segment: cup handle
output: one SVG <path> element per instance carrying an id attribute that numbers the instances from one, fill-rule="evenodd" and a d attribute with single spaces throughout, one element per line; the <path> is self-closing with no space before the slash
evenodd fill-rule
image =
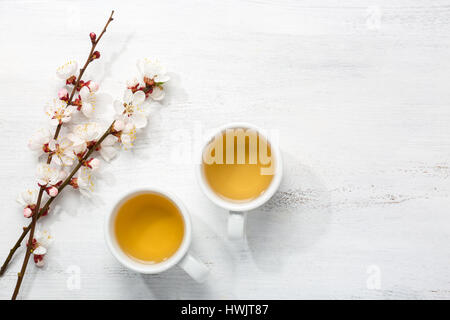
<path id="1" fill-rule="evenodd" d="M 181 261 L 180 260 L 179 266 L 190 276 L 196 281 L 200 283 L 205 281 L 208 275 L 209 271 L 209 270 L 204 263 L 199 260 L 191 255 L 190 253 L 187 253 Z"/>
<path id="2" fill-rule="evenodd" d="M 244 238 L 245 234 L 246 216 L 246 212 L 231 211 L 229 212 L 230 214 L 228 220 L 228 238 L 232 240 L 239 240 Z"/>

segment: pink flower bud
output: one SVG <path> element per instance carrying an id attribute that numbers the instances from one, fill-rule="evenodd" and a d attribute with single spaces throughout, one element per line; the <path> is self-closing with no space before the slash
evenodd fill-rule
<path id="1" fill-rule="evenodd" d="M 27 208 L 24 208 L 23 213 L 24 217 L 29 218 L 32 216 L 33 212 L 29 207 L 25 207 Z"/>
<path id="2" fill-rule="evenodd" d="M 92 42 L 94 43 L 96 39 L 96 34 L 93 32 L 92 31 L 89 35 Z"/>
<path id="3" fill-rule="evenodd" d="M 67 101 L 69 97 L 69 94 L 66 88 L 61 88 L 58 92 L 58 96 L 60 100 L 62 100 Z"/>
<path id="4" fill-rule="evenodd" d="M 98 83 L 97 83 L 93 81 L 89 81 L 88 88 L 89 88 L 91 92 L 95 92 L 98 91 L 99 87 Z"/>
<path id="5" fill-rule="evenodd" d="M 51 197 L 55 197 L 58 193 L 58 189 L 57 188 L 52 186 L 53 187 L 50 187 L 46 188 L 46 190 L 47 194 Z"/>
<path id="6" fill-rule="evenodd" d="M 113 128 L 115 131 L 119 132 L 123 130 L 125 125 L 124 121 L 120 120 L 116 120 L 114 123 Z"/>
<path id="7" fill-rule="evenodd" d="M 93 55 L 92 53 L 92 58 L 95 59 L 99 59 L 100 58 L 100 54 L 99 51 L 94 51 Z"/>

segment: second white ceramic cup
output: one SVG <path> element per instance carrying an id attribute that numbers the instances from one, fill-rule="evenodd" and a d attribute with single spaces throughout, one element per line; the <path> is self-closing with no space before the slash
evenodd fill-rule
<path id="1" fill-rule="evenodd" d="M 243 122 L 233 122 L 220 127 L 215 130 L 210 134 L 202 145 L 199 157 L 200 161 L 196 168 L 197 179 L 203 192 L 212 202 L 221 207 L 228 210 L 229 214 L 227 231 L 229 239 L 236 240 L 243 239 L 245 236 L 246 214 L 249 210 L 252 210 L 266 203 L 276 192 L 280 184 L 282 176 L 282 163 L 281 154 L 278 146 L 275 141 L 271 141 L 268 136 L 264 134 L 263 130 L 254 125 Z M 270 145 L 271 149 L 272 158 L 275 168 L 273 178 L 268 188 L 257 198 L 247 202 L 235 202 L 222 198 L 213 191 L 209 185 L 204 175 L 203 164 L 203 154 L 206 148 L 216 136 L 221 134 L 228 129 L 238 129 L 238 128 L 254 130 L 266 139 Z"/>
<path id="2" fill-rule="evenodd" d="M 189 212 L 182 202 L 174 195 L 167 191 L 162 190 L 158 188 L 144 188 L 128 192 L 122 196 L 109 213 L 106 218 L 105 227 L 105 236 L 108 247 L 115 258 L 123 265 L 129 269 L 140 273 L 149 274 L 155 274 L 163 272 L 177 265 L 186 271 L 192 278 L 198 282 L 203 282 L 206 278 L 209 272 L 208 268 L 201 262 L 194 257 L 188 252 L 192 237 L 192 227 Z M 169 199 L 178 208 L 184 223 L 184 236 L 181 244 L 177 251 L 170 257 L 166 260 L 162 262 L 153 264 L 147 264 L 132 258 L 121 250 L 115 235 L 115 220 L 119 209 L 126 201 L 138 195 L 147 193 L 157 194 Z"/>

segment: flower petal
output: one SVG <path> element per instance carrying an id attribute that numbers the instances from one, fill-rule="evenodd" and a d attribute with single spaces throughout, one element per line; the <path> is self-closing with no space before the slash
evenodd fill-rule
<path id="1" fill-rule="evenodd" d="M 145 93 L 143 91 L 139 90 L 140 91 L 136 91 L 133 95 L 132 104 L 135 106 L 137 106 L 144 102 L 146 97 L 145 98 Z"/>
<path id="2" fill-rule="evenodd" d="M 165 75 L 158 75 L 154 78 L 155 82 L 159 83 L 163 83 L 169 81 L 170 79 L 170 77 L 164 74 Z"/>
<path id="3" fill-rule="evenodd" d="M 83 86 L 79 93 L 80 97 L 81 97 L 82 101 L 85 100 L 87 100 L 90 94 L 90 91 L 88 87 L 87 86 Z"/>
<path id="4" fill-rule="evenodd" d="M 101 144 L 102 149 L 104 147 L 105 147 L 114 145 L 117 141 L 118 139 L 117 137 L 112 135 L 108 135 L 103 141 Z"/>
<path id="5" fill-rule="evenodd" d="M 115 100 L 113 104 L 115 110 L 118 115 L 122 115 L 124 111 L 124 108 L 123 103 L 117 100 Z"/>
<path id="6" fill-rule="evenodd" d="M 74 160 L 73 158 L 66 155 L 62 155 L 64 156 L 61 156 L 61 161 L 62 161 L 64 166 L 69 166 L 73 165 Z M 54 182 L 56 183 L 59 181 Z M 52 184 L 54 184 L 53 182 Z"/>
<path id="7" fill-rule="evenodd" d="M 52 158 L 52 163 L 53 161 L 56 165 L 61 166 L 62 164 L 62 162 L 60 158 L 61 157 L 55 156 L 53 157 Z"/>
<path id="8" fill-rule="evenodd" d="M 92 104 L 88 103 L 84 102 L 86 103 L 83 103 L 81 110 L 84 115 L 88 118 L 90 118 L 93 114 L 93 108 Z"/>
<path id="9" fill-rule="evenodd" d="M 21 194 L 21 196 L 24 202 L 28 205 L 34 204 L 35 195 L 33 191 L 31 190 L 27 190 Z"/>
<path id="10" fill-rule="evenodd" d="M 43 255 L 47 253 L 47 249 L 46 248 L 42 246 L 38 246 L 37 248 L 33 250 L 33 254 L 38 255 Z"/>
<path id="11" fill-rule="evenodd" d="M 64 80 L 65 80 L 71 76 L 76 74 L 78 67 L 78 65 L 76 61 L 70 60 L 63 65 L 57 68 L 57 69 L 56 73 L 58 77 Z"/>
<path id="12" fill-rule="evenodd" d="M 69 148 L 72 144 L 71 140 L 67 137 L 62 137 L 64 138 L 61 138 L 59 142 L 59 146 L 63 149 L 65 149 Z"/>
<path id="13" fill-rule="evenodd" d="M 53 238 L 47 230 L 42 231 L 40 230 L 36 230 L 35 237 L 36 241 L 42 246 L 46 248 L 50 246 L 53 241 Z"/>
<path id="14" fill-rule="evenodd" d="M 123 100 L 124 102 L 129 104 L 130 103 L 132 102 L 133 96 L 132 90 L 128 89 L 126 91 L 125 89 Z"/>
<path id="15" fill-rule="evenodd" d="M 137 129 L 144 128 L 147 124 L 147 119 L 145 115 L 141 114 L 135 114 L 132 116 L 133 122 L 134 124 Z"/>
<path id="16" fill-rule="evenodd" d="M 58 182 L 64 180 L 67 176 L 67 172 L 66 172 L 63 170 L 59 170 L 59 173 L 57 178 Z"/>
<path id="17" fill-rule="evenodd" d="M 69 133 L 67 136 L 69 140 L 70 139 L 73 145 L 74 146 L 78 146 L 84 143 L 84 140 L 82 139 L 77 135 L 73 133 Z"/>
<path id="18" fill-rule="evenodd" d="M 28 205 L 23 198 L 23 193 L 21 193 L 16 199 L 16 200 L 19 204 L 23 206 L 27 206 Z"/>
<path id="19" fill-rule="evenodd" d="M 114 147 L 110 146 L 104 146 L 106 147 L 102 147 L 99 152 L 100 152 L 100 154 L 105 160 L 109 162 L 112 159 L 116 156 L 117 152 L 117 151 Z"/>
<path id="20" fill-rule="evenodd" d="M 150 107 L 149 103 L 145 103 L 141 105 L 140 105 L 138 109 L 138 112 L 146 116 L 148 116 L 150 112 Z"/>
<path id="21" fill-rule="evenodd" d="M 163 90 L 158 87 L 154 87 L 152 93 L 150 93 L 150 96 L 153 100 L 158 101 L 163 99 L 165 95 L 165 94 L 164 90 Z"/>

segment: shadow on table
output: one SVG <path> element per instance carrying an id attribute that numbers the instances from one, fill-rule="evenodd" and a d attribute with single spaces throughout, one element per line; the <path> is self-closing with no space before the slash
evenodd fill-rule
<path id="1" fill-rule="evenodd" d="M 207 265 L 210 270 L 208 277 L 205 282 L 199 283 L 194 280 L 182 269 L 178 265 L 160 274 L 154 275 L 141 275 L 144 283 L 155 299 L 221 299 L 231 297 L 235 283 L 233 275 L 235 271 L 235 263 L 225 238 L 218 235 L 198 217 L 193 217 L 194 237 L 190 252 L 195 257 Z M 202 256 L 197 255 L 196 252 L 205 252 Z M 207 241 L 207 247 L 206 245 L 200 241 Z M 195 234 L 201 235 L 203 236 L 195 236 Z"/>
<path id="2" fill-rule="evenodd" d="M 129 48 L 129 44 L 134 37 L 136 33 L 134 32 L 128 34 L 124 40 L 122 41 L 121 46 L 116 49 L 113 53 L 109 55 L 109 59 L 101 64 L 95 64 L 92 68 L 93 72 L 97 75 L 97 82 L 101 83 L 112 76 L 111 70 L 113 70 L 113 66 L 122 54 Z M 131 64 L 131 67 L 134 67 L 134 60 Z M 121 98 L 120 96 L 115 98 Z"/>
<path id="3" fill-rule="evenodd" d="M 156 275 L 141 275 L 142 278 L 155 299 L 208 299 L 212 294 L 211 286 L 208 280 L 203 283 L 198 283 L 185 273 L 181 268 L 177 266 L 163 273 Z"/>
<path id="4" fill-rule="evenodd" d="M 284 154 L 284 168 L 283 179 L 279 191 L 263 206 L 248 213 L 247 218 L 247 244 L 255 263 L 262 271 L 281 271 L 285 262 L 297 252 L 305 250 L 319 240 L 326 231 L 331 217 L 330 206 L 330 195 L 321 179 L 310 168 L 299 163 L 296 158 L 288 154 Z"/>

